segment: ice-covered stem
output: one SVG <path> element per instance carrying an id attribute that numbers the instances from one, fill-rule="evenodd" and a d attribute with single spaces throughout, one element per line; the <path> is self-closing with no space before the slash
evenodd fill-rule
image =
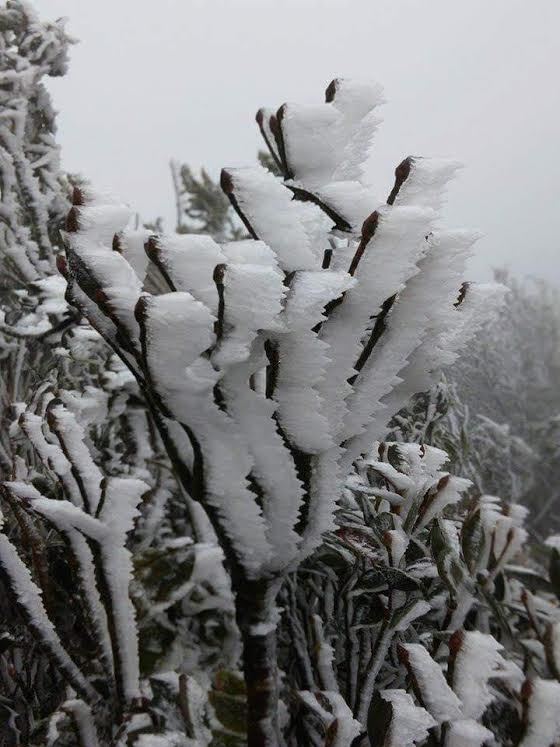
<path id="1" fill-rule="evenodd" d="M 243 651 L 243 668 L 246 687 L 247 707 L 247 743 L 249 747 L 276 747 L 281 744 L 278 720 L 278 670 L 276 648 L 278 613 L 275 606 L 275 601 L 280 585 L 278 581 L 263 580 L 259 581 L 248 581 L 241 577 L 236 581 L 234 577 L 234 589 L 236 596 L 236 618 L 241 635 Z"/>
<path id="2" fill-rule="evenodd" d="M 84 676 L 80 669 L 66 651 L 43 605 L 41 589 L 35 584 L 27 567 L 20 557 L 15 547 L 4 534 L 0 532 L 0 573 L 6 581 L 6 588 L 10 589 L 30 628 L 42 643 L 49 655 L 74 689 L 90 703 L 94 703 L 99 699 L 99 695 Z"/>
<path id="3" fill-rule="evenodd" d="M 61 710 L 69 715 L 73 721 L 79 742 L 79 747 L 99 747 L 99 743 L 97 731 L 91 709 L 84 701 L 77 699 L 72 699 L 67 701 L 61 706 Z"/>
<path id="4" fill-rule="evenodd" d="M 388 626 L 384 624 L 380 632 L 369 661 L 366 667 L 366 672 L 360 691 L 356 714 L 358 719 L 361 723 L 365 723 L 374 691 L 376 680 L 387 655 L 392 639 L 394 633 Z"/>

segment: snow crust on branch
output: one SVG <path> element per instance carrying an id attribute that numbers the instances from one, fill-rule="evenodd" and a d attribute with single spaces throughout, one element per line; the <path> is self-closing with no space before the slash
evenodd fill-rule
<path id="1" fill-rule="evenodd" d="M 67 502 L 38 497 L 31 502 L 33 510 L 45 517 L 62 532 L 71 536 L 77 532 L 91 539 L 99 548 L 104 575 L 110 597 L 110 609 L 106 612 L 114 617 L 112 646 L 117 678 L 121 678 L 120 686 L 127 702 L 139 696 L 138 642 L 134 609 L 129 594 L 129 587 L 132 577 L 132 564 L 129 550 L 125 547 L 126 535 L 132 530 L 134 518 L 139 515 L 137 507 L 142 495 L 148 490 L 148 486 L 140 480 L 120 478 L 108 478 L 104 487 L 103 502 L 96 519 Z"/>
<path id="2" fill-rule="evenodd" d="M 446 747 L 482 747 L 486 744 L 488 740 L 492 740 L 494 736 L 492 732 L 481 724 L 472 719 L 463 719 L 452 722 L 449 726 L 446 741 Z"/>
<path id="3" fill-rule="evenodd" d="M 298 692 L 298 695 L 309 710 L 320 719 L 328 735 L 329 744 L 333 747 L 344 747 L 350 744 L 355 737 L 359 736 L 362 730 L 361 724 L 353 718 L 351 710 L 338 691 L 328 691 L 312 692 L 303 690 Z"/>
<path id="4" fill-rule="evenodd" d="M 59 667 L 76 689 L 90 701 L 94 702 L 98 696 L 82 673 L 80 669 L 67 653 L 53 625 L 46 612 L 42 599 L 42 592 L 32 579 L 30 571 L 20 557 L 15 547 L 5 535 L 0 532 L 0 566 L 9 579 L 9 584 L 16 596 L 18 602 L 26 612 L 31 626 L 36 632 Z"/>
<path id="5" fill-rule="evenodd" d="M 250 575 L 258 578 L 290 567 L 317 546 L 324 532 L 332 528 L 334 506 L 353 463 L 381 434 L 391 414 L 419 387 L 423 388 L 441 365 L 448 364 L 477 325 L 477 310 L 500 295 L 495 288 L 461 290 L 462 272 L 475 236 L 465 232 L 436 230 L 447 183 L 457 169 L 456 162 L 408 157 L 397 167 L 394 187 L 385 203 L 374 196 L 365 178 L 365 165 L 378 121 L 376 110 L 382 99 L 380 86 L 339 79 L 328 86 L 325 104 L 308 107 L 285 105 L 274 116 L 262 109 L 256 119 L 275 160 L 283 166 L 284 181 L 260 167 L 224 169 L 221 184 L 252 238 L 219 245 L 209 237 L 152 235 L 128 230 L 129 209 L 111 196 L 77 191 L 67 222 L 68 279 L 74 300 L 149 392 L 150 403 L 169 422 L 177 422 L 190 441 L 192 452 L 183 459 L 190 489 L 208 508 L 234 555 Z M 455 501 L 463 486 L 452 481 L 439 500 Z M 150 280 L 158 272 L 168 289 L 162 294 Z M 345 213 L 351 195 L 359 206 Z"/>
<path id="6" fill-rule="evenodd" d="M 493 697 L 488 685 L 488 680 L 497 674 L 504 665 L 504 660 L 500 653 L 504 649 L 492 636 L 478 631 L 469 631 L 461 633 L 460 646 L 455 658 L 453 681 L 453 689 L 462 702 L 464 716 L 478 721 Z"/>
<path id="7" fill-rule="evenodd" d="M 335 182 L 362 181 L 364 174 L 363 168 L 373 136 L 380 122 L 376 109 L 384 102 L 383 89 L 378 83 L 341 79 L 331 82 L 326 94 L 327 102 L 323 105 L 304 106 L 286 103 L 281 110 L 281 126 L 287 164 L 294 181 L 311 191 L 319 190 L 322 186 Z"/>
<path id="8" fill-rule="evenodd" d="M 412 671 L 422 698 L 423 704 L 439 725 L 440 724 L 460 718 L 461 714 L 461 701 L 449 686 L 446 681 L 440 666 L 432 658 L 425 647 L 420 644 L 402 644 L 402 648 L 406 653 L 406 662 Z"/>
<path id="9" fill-rule="evenodd" d="M 428 730 L 436 725 L 435 721 L 425 709 L 416 705 L 411 695 L 403 690 L 397 689 L 389 689 L 381 691 L 381 697 L 392 706 L 392 715 L 385 742 L 388 747 L 414 747 L 418 743 L 423 741 L 428 735 Z"/>
<path id="10" fill-rule="evenodd" d="M 227 188 L 234 196 L 239 210 L 249 223 L 253 232 L 268 245 L 277 257 L 280 265 L 286 272 L 317 269 L 321 266 L 324 251 L 329 248 L 327 240 L 330 223 L 328 219 L 320 209 L 314 205 L 293 200 L 293 195 L 279 180 L 261 166 L 232 169 L 228 169 L 226 173 L 228 177 Z"/>
<path id="11" fill-rule="evenodd" d="M 560 693 L 560 683 L 556 681 L 537 678 L 528 683 L 529 696 L 528 700 L 527 727 L 524 735 L 520 743 L 520 747 L 537 747 L 556 743 L 560 737 L 560 714 L 558 708 L 558 701 Z"/>

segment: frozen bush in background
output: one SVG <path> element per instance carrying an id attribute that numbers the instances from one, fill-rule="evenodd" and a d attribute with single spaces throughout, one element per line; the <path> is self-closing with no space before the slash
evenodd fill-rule
<path id="1" fill-rule="evenodd" d="M 560 295 L 557 288 L 543 280 L 528 279 L 518 280 L 501 271 L 494 274 L 509 290 L 502 312 L 483 331 L 464 354 L 452 377 L 459 396 L 472 414 L 494 421 L 516 438 L 524 440 L 535 454 L 531 475 L 531 483 L 522 485 L 519 497 L 531 510 L 529 521 L 531 528 L 540 538 L 560 528 L 559 496 L 560 398 L 558 383 L 560 379 Z"/>
<path id="2" fill-rule="evenodd" d="M 510 424 L 499 424 L 482 415 L 476 415 L 460 398 L 457 386 L 444 375 L 432 389 L 414 396 L 408 406 L 395 415 L 390 424 L 390 439 L 428 444 L 445 450 L 449 456 L 451 472 L 468 477 L 478 493 L 498 493 L 507 495 L 512 502 L 522 502 L 534 485 L 539 463 L 539 453 L 532 449 L 527 442 L 513 433 Z M 531 510 L 528 523 L 534 518 Z"/>
<path id="3" fill-rule="evenodd" d="M 72 41 L 65 31 L 63 22 L 42 23 L 27 3 L 11 0 L 0 9 L 0 214 L 0 291 L 2 298 L 0 313 L 0 474 L 9 475 L 14 454 L 8 437 L 10 409 L 17 402 L 28 398 L 50 373 L 54 361 L 44 339 L 56 343 L 56 330 L 68 327 L 70 313 L 64 299 L 65 284 L 55 268 L 55 256 L 61 249 L 60 226 L 69 207 L 67 177 L 61 172 L 59 147 L 56 141 L 56 118 L 45 83 L 47 78 L 66 74 L 68 48 Z"/>

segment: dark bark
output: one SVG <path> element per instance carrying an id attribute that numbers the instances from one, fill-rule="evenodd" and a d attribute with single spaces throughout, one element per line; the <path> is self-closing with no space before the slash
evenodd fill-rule
<path id="1" fill-rule="evenodd" d="M 266 580 L 251 581 L 239 578 L 236 582 L 236 616 L 242 639 L 243 653 L 243 668 L 246 687 L 247 707 L 247 747 L 278 747 L 280 743 L 278 720 L 278 677 L 276 647 L 276 622 L 275 601 L 280 586 L 276 581 Z"/>

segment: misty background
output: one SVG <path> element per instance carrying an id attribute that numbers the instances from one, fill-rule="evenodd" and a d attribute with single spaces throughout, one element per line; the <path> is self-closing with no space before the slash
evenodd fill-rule
<path id="1" fill-rule="evenodd" d="M 446 0 L 388 2 L 384 0 L 160 0 L 156 3 L 141 0 L 36 0 L 35 7 L 43 18 L 69 16 L 68 31 L 80 41 L 72 50 L 69 75 L 48 83 L 59 115 L 59 134 L 65 170 L 82 173 L 99 189 L 112 191 L 130 203 L 146 221 L 162 216 L 169 231 L 175 227 L 175 213 L 168 159 L 175 158 L 196 168 L 204 165 L 215 178 L 222 166 L 253 163 L 261 143 L 253 115 L 260 106 L 277 106 L 287 100 L 305 103 L 320 102 L 332 77 L 374 78 L 384 84 L 387 103 L 381 112 L 384 119 L 372 150 L 369 177 L 383 195 L 391 190 L 394 168 L 407 154 L 458 158 L 466 166 L 450 189 L 445 219 L 452 226 L 475 228 L 483 233 L 470 268 L 472 279 L 488 279 L 492 267 L 507 265 L 516 273 L 534 275 L 558 283 L 560 219 L 558 207 L 560 105 L 558 95 L 560 4 L 554 0 L 531 3 L 519 0 L 470 0 L 467 4 Z"/>

